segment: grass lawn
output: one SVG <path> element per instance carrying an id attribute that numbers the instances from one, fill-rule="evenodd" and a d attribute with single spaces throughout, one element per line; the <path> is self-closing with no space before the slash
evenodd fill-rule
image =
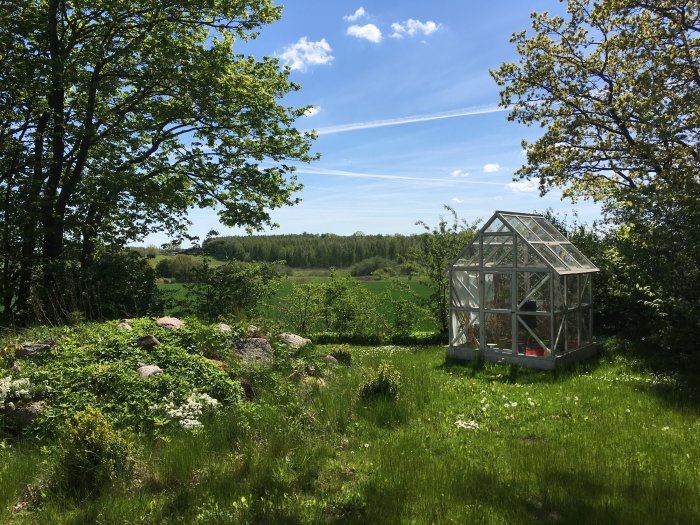
<path id="1" fill-rule="evenodd" d="M 139 467 L 134 479 L 88 501 L 76 502 L 38 496 L 39 504 L 22 509 L 28 486 L 40 476 L 52 456 L 44 443 L 5 444 L 0 453 L 0 523 L 577 523 L 700 523 L 700 413 L 695 385 L 676 374 L 654 372 L 632 354 L 608 353 L 569 371 L 554 373 L 511 368 L 504 365 L 467 366 L 445 362 L 442 347 L 388 347 L 354 347 L 351 367 L 319 365 L 326 372 L 324 381 L 292 374 L 279 363 L 272 369 L 248 369 L 257 398 L 212 419 L 199 434 L 174 433 L 165 441 L 139 437 Z M 386 360 L 401 373 L 399 400 L 362 401 L 356 394 L 364 376 Z M 333 349 L 329 345 L 309 351 L 319 357 Z"/>

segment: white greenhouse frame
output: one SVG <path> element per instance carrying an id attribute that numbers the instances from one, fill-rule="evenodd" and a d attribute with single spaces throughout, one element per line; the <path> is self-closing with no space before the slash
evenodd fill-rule
<path id="1" fill-rule="evenodd" d="M 548 221 L 542 215 L 497 211 L 480 230 L 472 241 L 449 266 L 450 313 L 449 342 L 445 352 L 448 358 L 467 360 L 480 356 L 488 361 L 498 361 L 542 369 L 551 369 L 590 356 L 598 350 L 593 338 L 592 274 L 599 270 Z"/>

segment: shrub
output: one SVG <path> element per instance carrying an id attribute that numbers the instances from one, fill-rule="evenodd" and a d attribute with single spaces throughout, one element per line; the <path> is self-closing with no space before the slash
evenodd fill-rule
<path id="1" fill-rule="evenodd" d="M 377 368 L 370 371 L 365 377 L 359 389 L 359 394 L 362 400 L 367 400 L 380 397 L 394 400 L 398 398 L 400 383 L 400 373 L 395 366 L 386 361 L 382 361 Z"/>
<path id="2" fill-rule="evenodd" d="M 99 409 L 90 406 L 83 411 L 76 413 L 68 423 L 67 435 L 63 444 L 62 454 L 55 474 L 59 491 L 71 495 L 81 497 L 97 494 L 106 484 L 124 478 L 132 472 L 133 466 L 132 452 L 133 448 L 131 441 L 115 430 Z"/>
<path id="3" fill-rule="evenodd" d="M 160 309 L 154 271 L 143 257 L 127 250 L 101 253 L 81 276 L 83 292 L 79 309 L 90 319 L 129 317 L 136 317 L 160 311 Z"/>
<path id="4" fill-rule="evenodd" d="M 163 258 L 157 262 L 155 266 L 156 276 L 162 278 L 172 278 L 171 258 Z"/>
<path id="5" fill-rule="evenodd" d="M 339 362 L 349 366 L 352 361 L 352 354 L 350 346 L 346 344 L 342 344 L 334 348 L 330 353 L 330 355 L 337 359 Z"/>
<path id="6" fill-rule="evenodd" d="M 377 256 L 367 259 L 365 259 L 357 263 L 351 268 L 350 273 L 353 276 L 369 276 L 374 274 L 377 270 L 384 269 L 388 270 L 393 264 L 389 259 Z"/>

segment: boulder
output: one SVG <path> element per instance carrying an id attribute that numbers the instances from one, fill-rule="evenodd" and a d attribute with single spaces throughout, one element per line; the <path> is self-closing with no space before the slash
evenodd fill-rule
<path id="1" fill-rule="evenodd" d="M 232 333 L 232 328 L 228 325 L 224 323 L 219 323 L 221 324 L 216 325 L 216 329 L 217 329 L 222 332 L 228 334 Z"/>
<path id="2" fill-rule="evenodd" d="M 48 352 L 52 349 L 51 345 L 43 343 L 35 343 L 25 342 L 20 344 L 20 348 L 16 351 L 15 355 L 17 358 L 30 357 L 43 354 Z"/>
<path id="3" fill-rule="evenodd" d="M 148 349 L 152 348 L 160 344 L 157 338 L 150 334 L 137 338 L 137 346 Z"/>
<path id="4" fill-rule="evenodd" d="M 156 320 L 156 325 L 163 328 L 174 329 L 180 328 L 180 327 L 184 326 L 184 322 L 174 317 L 169 317 L 165 316 L 167 317 L 162 317 Z"/>
<path id="5" fill-rule="evenodd" d="M 242 360 L 267 363 L 271 363 L 274 358 L 274 352 L 269 342 L 263 338 L 247 338 L 237 344 L 237 351 L 238 355 Z"/>
<path id="6" fill-rule="evenodd" d="M 123 321 L 118 324 L 117 323 L 116 329 L 119 330 L 131 331 L 132 329 L 131 325 L 126 322 L 123 322 Z"/>
<path id="7" fill-rule="evenodd" d="M 47 405 L 46 401 L 34 401 L 18 408 L 13 415 L 16 423 L 18 426 L 23 427 L 28 425 L 45 409 Z"/>
<path id="8" fill-rule="evenodd" d="M 293 348 L 299 348 L 311 344 L 311 340 L 291 333 L 285 332 L 278 335 L 280 341 L 284 343 Z"/>
<path id="9" fill-rule="evenodd" d="M 337 359 L 334 357 L 330 355 L 326 355 L 323 359 L 328 363 L 331 364 L 336 365 L 339 363 Z"/>
<path id="10" fill-rule="evenodd" d="M 156 365 L 144 365 L 137 369 L 137 371 L 140 377 L 145 378 L 149 377 L 153 375 L 159 374 L 163 372 L 161 368 Z"/>

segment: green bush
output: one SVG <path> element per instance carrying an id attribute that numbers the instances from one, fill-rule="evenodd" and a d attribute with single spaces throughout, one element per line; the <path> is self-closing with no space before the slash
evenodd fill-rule
<path id="1" fill-rule="evenodd" d="M 399 394 L 400 380 L 401 378 L 400 373 L 396 367 L 387 361 L 382 361 L 377 368 L 370 371 L 366 374 L 359 390 L 360 399 L 369 400 L 376 398 L 397 399 Z"/>
<path id="2" fill-rule="evenodd" d="M 370 276 L 378 270 L 383 269 L 389 270 L 393 265 L 393 262 L 383 257 L 376 256 L 368 259 L 364 259 L 351 267 L 350 274 L 355 277 L 362 276 Z"/>
<path id="3" fill-rule="evenodd" d="M 330 353 L 331 356 L 338 360 L 338 362 L 342 363 L 349 366 L 352 361 L 352 352 L 350 346 L 346 344 L 342 344 L 334 348 Z"/>
<path id="4" fill-rule="evenodd" d="M 171 258 L 164 258 L 157 262 L 155 266 L 156 276 L 161 278 L 165 278 L 167 279 L 172 277 Z"/>
<path id="5" fill-rule="evenodd" d="M 107 484 L 129 476 L 133 470 L 133 443 L 121 433 L 115 430 L 99 409 L 89 406 L 85 410 L 74 415 L 68 423 L 67 433 L 63 444 L 61 456 L 55 474 L 58 490 L 63 494 L 81 497 L 98 494 Z"/>

